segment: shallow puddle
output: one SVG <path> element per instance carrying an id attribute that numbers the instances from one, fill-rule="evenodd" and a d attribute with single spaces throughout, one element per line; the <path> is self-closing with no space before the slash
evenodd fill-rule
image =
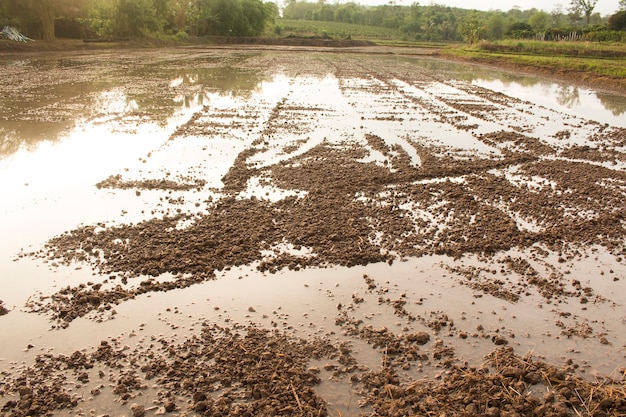
<path id="1" fill-rule="evenodd" d="M 558 365 L 573 363 L 584 378 L 621 377 L 626 351 L 626 275 L 623 224 L 610 222 L 620 218 L 626 193 L 624 138 L 626 99 L 528 77 L 434 60 L 354 54 L 189 49 L 185 50 L 61 54 L 0 60 L 8 81 L 0 87 L 4 102 L 0 114 L 0 265 L 1 299 L 10 312 L 1 317 L 0 370 L 17 376 L 41 354 L 70 355 L 75 351 L 94 352 L 105 339 L 144 359 L 159 339 L 182 343 L 199 334 L 206 323 L 280 330 L 297 340 L 323 339 L 337 346 L 347 342 L 362 371 L 379 371 L 395 359 L 400 383 L 443 378 L 453 364 L 482 365 L 485 356 L 503 344 Z M 313 389 L 326 401 L 330 415 L 353 416 L 374 411 L 349 375 L 333 372 L 343 364 L 334 357 L 310 359 L 323 382 Z M 110 389 L 87 390 L 98 382 L 91 370 L 91 385 L 67 381 L 68 392 L 84 397 L 79 407 L 60 414 L 120 414 L 131 402 L 144 404 L 157 415 L 164 405 L 157 383 L 124 399 Z M 143 290 L 154 283 L 181 282 L 198 274 L 165 257 L 143 269 L 107 270 L 99 261 L 132 247 L 134 239 L 155 259 L 199 239 L 195 255 L 184 251 L 173 257 L 206 267 L 206 277 L 167 289 Z M 396 335 L 430 334 L 421 360 L 396 358 L 364 336 L 368 332 Z M 64 302 L 95 286 L 102 291 L 121 288 L 133 296 L 104 304 L 98 300 L 71 321 L 58 314 L 64 306 L 63 289 L 74 291 Z M 198 401 L 189 399 L 176 410 L 181 416 L 192 412 Z M 45 243 L 60 235 L 68 236 L 67 248 Z M 121 234 L 100 249 L 97 236 Z M 595 225 L 610 225 L 597 232 L 607 240 L 593 239 Z M 593 169 L 588 185 L 576 177 Z M 545 209 L 560 210 L 562 225 Z M 281 236 L 265 227 L 265 222 L 286 233 Z M 69 239 L 78 229 L 85 238 Z M 181 238 L 167 247 L 170 236 Z"/>

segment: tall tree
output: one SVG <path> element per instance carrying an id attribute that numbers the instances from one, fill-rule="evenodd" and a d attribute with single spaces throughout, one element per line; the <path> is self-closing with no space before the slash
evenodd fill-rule
<path id="1" fill-rule="evenodd" d="M 0 0 L 0 3 L 2 7 L 16 25 L 30 37 L 51 41 L 55 39 L 55 18 L 71 15 L 76 15 L 80 9 L 86 14 L 87 4 L 87 0 Z"/>
<path id="2" fill-rule="evenodd" d="M 210 35 L 241 36 L 252 36 L 259 35 L 263 30 L 275 17 L 277 10 L 274 6 L 267 6 L 260 0 L 195 0 L 189 10 L 192 34 L 201 36 Z"/>
<path id="3" fill-rule="evenodd" d="M 619 0 L 619 10 L 622 11 L 626 11 L 626 0 Z"/>
<path id="4" fill-rule="evenodd" d="M 172 0 L 172 6 L 173 20 L 174 24 L 178 30 L 187 30 L 188 11 L 190 7 L 190 2 L 183 0 Z"/>
<path id="5" fill-rule="evenodd" d="M 589 24 L 591 15 L 596 5 L 598 0 L 571 0 L 570 9 L 573 13 L 582 14 L 586 17 L 586 22 L 588 26 Z"/>
<path id="6" fill-rule="evenodd" d="M 422 16 L 421 8 L 417 2 L 411 4 L 409 11 L 405 16 L 404 24 L 401 28 L 404 32 L 411 33 L 418 33 L 421 29 L 420 27 Z"/>
<path id="7" fill-rule="evenodd" d="M 156 14 L 156 9 L 152 0 L 118 0 L 115 12 L 115 21 L 117 34 L 125 36 L 131 35 L 136 36 L 144 35 L 146 31 L 156 32 L 160 30 L 159 23 Z"/>
<path id="8" fill-rule="evenodd" d="M 493 40 L 502 38 L 505 31 L 505 21 L 504 14 L 499 11 L 493 11 L 489 13 L 489 16 L 486 22 L 488 38 Z"/>
<path id="9" fill-rule="evenodd" d="M 613 30 L 619 31 L 626 30 L 626 10 L 622 10 L 609 17 L 608 22 L 608 29 Z"/>
<path id="10" fill-rule="evenodd" d="M 463 19 L 460 23 L 459 28 L 459 32 L 461 35 L 468 43 L 473 44 L 479 41 L 483 36 L 486 31 L 485 25 L 478 16 L 476 12 L 472 12 Z"/>
<path id="11" fill-rule="evenodd" d="M 58 1 L 54 0 L 3 0 L 3 4 L 8 13 L 16 18 L 20 23 L 20 28 L 30 36 L 49 41 L 55 40 L 54 23 Z"/>
<path id="12" fill-rule="evenodd" d="M 529 17 L 528 22 L 532 27 L 534 31 L 539 32 L 545 31 L 550 25 L 551 17 L 548 13 L 541 11 L 536 11 Z"/>
<path id="13" fill-rule="evenodd" d="M 560 28 L 566 26 L 567 24 L 567 17 L 563 10 L 563 8 L 561 4 L 557 4 L 551 13 L 551 26 L 556 28 Z"/>

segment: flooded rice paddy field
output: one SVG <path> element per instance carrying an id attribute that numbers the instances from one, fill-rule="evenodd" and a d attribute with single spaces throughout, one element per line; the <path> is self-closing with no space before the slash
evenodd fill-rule
<path id="1" fill-rule="evenodd" d="M 423 57 L 297 49 L 195 49 L 64 53 L 2 57 L 0 128 L 0 278 L 1 282 L 0 415 L 208 415 L 404 416 L 409 415 L 624 415 L 626 411 L 626 99 L 569 85 Z"/>

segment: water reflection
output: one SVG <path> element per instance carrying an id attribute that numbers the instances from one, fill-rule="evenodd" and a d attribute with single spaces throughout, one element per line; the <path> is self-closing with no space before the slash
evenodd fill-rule
<path id="1" fill-rule="evenodd" d="M 15 130 L 8 129 L 4 128 L 0 128 L 0 156 L 10 154 L 15 152 L 19 149 L 20 143 L 19 139 L 17 139 L 17 135 Z"/>
<path id="2" fill-rule="evenodd" d="M 99 115 L 101 114 L 106 115 L 121 115 L 133 112 L 139 110 L 139 106 L 136 100 L 128 98 L 126 94 L 119 88 L 109 91 L 103 91 L 97 95 L 94 105 L 94 114 Z"/>
<path id="3" fill-rule="evenodd" d="M 533 77 L 518 77 L 514 80 L 505 78 L 487 77 L 480 75 L 474 76 L 471 82 L 478 86 L 499 92 L 572 115 L 587 119 L 618 126 L 626 126 L 626 121 L 623 115 L 626 111 L 626 97 L 612 95 L 570 85 L 559 84 Z"/>
<path id="4" fill-rule="evenodd" d="M 557 87 L 556 92 L 556 99 L 559 104 L 568 108 L 573 108 L 581 104 L 579 88 L 575 86 L 568 86 L 562 85 Z"/>
<path id="5" fill-rule="evenodd" d="M 626 114 L 626 105 L 624 97 L 599 92 L 595 94 L 597 97 L 607 110 L 608 110 L 615 116 L 620 116 Z"/>
<path id="6" fill-rule="evenodd" d="M 183 67 L 180 61 L 164 62 L 159 60 L 159 54 L 151 54 L 144 60 L 138 57 L 135 61 L 130 62 L 98 53 L 54 58 L 46 57 L 24 60 L 0 60 L 0 65 L 7 75 L 0 88 L 0 158 L 13 154 L 21 147 L 32 149 L 44 141 L 55 141 L 66 136 L 79 125 L 124 119 L 129 127 L 134 123 L 152 122 L 162 124 L 174 114 L 183 110 L 201 106 L 208 102 L 211 95 L 248 96 L 268 78 L 253 72 L 217 64 L 213 57 L 208 56 L 189 61 Z M 158 64 L 145 62 L 157 60 Z M 34 73 L 45 74 L 35 77 Z"/>
<path id="7" fill-rule="evenodd" d="M 501 92 L 511 96 L 525 99 L 531 102 L 551 107 L 555 104 L 563 110 L 573 110 L 582 116 L 604 123 L 626 126 L 626 122 L 622 116 L 626 113 L 626 97 L 596 91 L 566 84 L 559 83 L 539 77 L 530 75 L 521 75 L 516 73 L 457 63 L 452 63 L 440 60 L 416 59 L 403 59 L 449 78 L 461 80 L 486 88 Z"/>
<path id="8" fill-rule="evenodd" d="M 43 141 L 52 141 L 68 136 L 72 129 L 90 122 L 96 123 L 123 119 L 125 128 L 130 129 L 133 124 L 152 122 L 161 124 L 178 112 L 205 105 L 219 95 L 250 98 L 275 76 L 269 71 L 253 71 L 240 64 L 254 54 L 230 54 L 224 51 L 199 53 L 181 50 L 171 53 L 165 58 L 153 51 L 123 54 L 102 52 L 50 55 L 44 57 L 24 59 L 0 59 L 0 67 L 3 71 L 3 82 L 0 86 L 0 158 L 13 154 L 21 147 L 31 149 Z M 539 78 L 431 59 L 398 58 L 416 68 L 422 67 L 432 77 L 459 79 L 573 115 L 619 126 L 625 126 L 626 98 L 566 85 L 561 85 Z"/>

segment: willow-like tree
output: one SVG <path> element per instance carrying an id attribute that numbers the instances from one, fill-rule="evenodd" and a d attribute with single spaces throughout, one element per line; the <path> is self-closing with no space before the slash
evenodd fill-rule
<path id="1" fill-rule="evenodd" d="M 577 14 L 583 14 L 586 18 L 586 22 L 588 26 L 589 24 L 591 15 L 596 5 L 598 0 L 571 0 L 570 9 L 573 12 Z"/>

